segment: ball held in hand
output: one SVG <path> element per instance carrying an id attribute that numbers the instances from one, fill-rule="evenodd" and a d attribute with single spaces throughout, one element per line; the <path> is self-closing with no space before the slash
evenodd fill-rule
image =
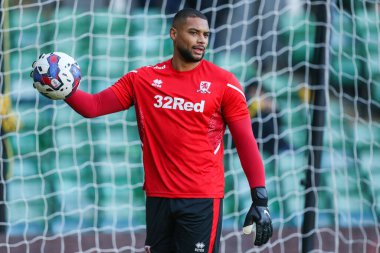
<path id="1" fill-rule="evenodd" d="M 33 86 L 43 95 L 51 99 L 58 100 L 67 98 L 78 88 L 81 78 L 81 71 L 79 66 L 75 59 L 65 53 L 59 52 L 54 52 L 46 54 L 42 54 L 37 61 L 32 64 L 33 70 L 30 75 L 33 79 Z"/>

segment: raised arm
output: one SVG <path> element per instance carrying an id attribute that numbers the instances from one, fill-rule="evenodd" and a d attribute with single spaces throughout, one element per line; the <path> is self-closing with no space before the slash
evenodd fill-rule
<path id="1" fill-rule="evenodd" d="M 69 98 L 65 99 L 65 102 L 71 107 L 78 113 L 84 117 L 88 118 L 92 118 L 124 110 L 122 105 L 114 92 L 111 87 L 110 87 L 96 94 L 90 94 L 80 90 L 75 91 Z"/>
<path id="2" fill-rule="evenodd" d="M 91 118 L 120 111 L 125 109 L 116 94 L 112 89 L 112 86 L 94 95 L 78 90 L 77 89 L 81 80 L 81 71 L 79 66 L 75 59 L 65 53 L 59 52 L 54 52 L 46 54 L 41 54 L 37 60 L 32 63 L 33 70 L 30 75 L 33 80 L 33 87 L 37 89 L 42 95 L 51 99 L 58 100 L 64 99 L 73 109 L 84 117 Z"/>

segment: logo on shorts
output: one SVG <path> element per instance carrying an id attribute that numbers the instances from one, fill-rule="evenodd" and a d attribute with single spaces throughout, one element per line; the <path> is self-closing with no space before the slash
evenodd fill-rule
<path id="1" fill-rule="evenodd" d="M 205 248 L 204 250 L 205 244 L 203 242 L 199 242 L 195 244 L 195 248 L 194 251 L 197 252 L 205 252 Z"/>

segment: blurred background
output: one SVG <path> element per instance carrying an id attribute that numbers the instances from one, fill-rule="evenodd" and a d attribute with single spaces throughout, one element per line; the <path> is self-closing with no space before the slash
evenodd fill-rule
<path id="1" fill-rule="evenodd" d="M 235 74 L 244 88 L 252 120 L 252 125 L 265 165 L 270 208 L 275 230 L 271 242 L 260 248 L 252 248 L 252 242 L 241 234 L 242 223 L 250 204 L 250 192 L 232 140 L 227 129 L 225 136 L 225 174 L 226 184 L 221 252 L 379 252 L 380 182 L 380 7 L 378 1 L 331 0 L 327 1 L 299 0 L 216 0 L 211 1 L 157 0 L 87 0 L 2 0 L 0 8 L 1 36 L 0 123 L 1 127 L 0 200 L 0 252 L 144 252 L 145 202 L 140 144 L 134 109 L 94 119 L 84 119 L 69 108 L 64 102 L 48 100 L 34 90 L 29 75 L 32 70 L 31 64 L 43 53 L 62 51 L 76 58 L 82 70 L 80 89 L 94 94 L 111 85 L 127 72 L 141 66 L 163 61 L 171 57 L 172 47 L 169 31 L 174 14 L 185 6 L 201 10 L 208 18 L 212 33 L 206 58 Z"/>

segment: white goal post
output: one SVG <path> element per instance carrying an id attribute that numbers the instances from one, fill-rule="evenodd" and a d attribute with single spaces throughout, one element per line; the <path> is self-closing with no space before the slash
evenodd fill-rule
<path id="1" fill-rule="evenodd" d="M 142 187 L 144 178 L 138 132 L 134 109 L 94 119 L 83 119 L 63 102 L 48 100 L 34 90 L 29 75 L 32 63 L 42 53 L 61 51 L 77 59 L 82 71 L 82 80 L 79 88 L 90 93 L 95 93 L 111 85 L 124 74 L 138 67 L 168 59 L 173 51 L 168 32 L 174 15 L 182 7 L 197 8 L 207 15 L 211 29 L 210 44 L 206 58 L 235 74 L 245 89 L 254 132 L 265 164 L 267 188 L 274 229 L 273 239 L 262 247 L 254 247 L 251 241 L 242 234 L 242 223 L 250 205 L 250 191 L 229 132 L 225 133 L 225 177 L 226 183 L 221 253 L 276 252 L 300 252 L 304 238 L 312 234 L 314 239 L 312 252 L 379 252 L 380 239 L 380 4 L 374 0 L 215 0 L 209 1 L 125 0 L 18 0 L 2 0 L 0 7 L 1 70 L 0 79 L 0 129 L 0 252 L 12 253 L 55 252 L 144 252 L 145 226 L 145 197 Z M 305 212 L 316 214 L 310 234 L 303 234 Z M 326 61 L 322 64 L 315 64 L 317 48 L 326 47 Z M 310 138 L 314 129 L 323 132 L 322 145 L 315 146 Z M 325 75 L 326 83 L 313 84 L 311 72 L 318 70 Z M 312 119 L 316 111 L 323 111 L 324 125 L 316 129 Z M 315 10 L 316 5 L 325 6 L 327 20 L 321 23 Z M 326 39 L 323 43 L 316 40 L 316 27 L 325 27 Z M 312 190 L 317 204 L 305 208 L 305 198 Z M 318 90 L 327 102 L 320 108 L 314 104 Z M 316 149 L 321 155 L 320 167 L 315 168 L 312 153 Z M 311 188 L 305 188 L 307 171 L 312 171 Z"/>

